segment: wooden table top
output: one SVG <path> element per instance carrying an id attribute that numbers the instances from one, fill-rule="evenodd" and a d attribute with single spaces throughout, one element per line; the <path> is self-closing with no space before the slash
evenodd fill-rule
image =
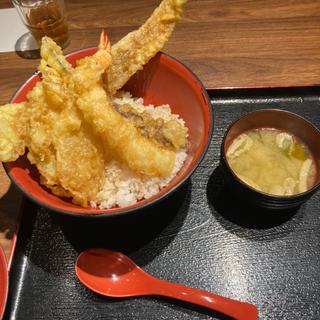
<path id="1" fill-rule="evenodd" d="M 289 0 L 285 1 L 271 0 L 190 0 L 186 7 L 182 20 L 177 26 L 170 40 L 163 50 L 183 62 L 197 74 L 207 88 L 266 86 L 320 84 L 320 0 Z M 85 47 L 96 46 L 101 28 L 108 30 L 112 44 L 143 23 L 160 1 L 156 0 L 114 0 L 102 1 L 66 0 L 70 31 L 71 44 L 65 49 L 66 53 Z M 8 102 L 18 86 L 32 74 L 40 60 L 23 59 L 13 51 L 9 53 L 0 53 L 0 105 Z M 9 183 L 3 172 L 0 172 L 0 241 L 8 257 L 14 218 L 18 206 L 13 206 L 11 200 L 19 195 L 12 187 L 7 193 Z M 0 9 L 12 7 L 11 0 L 0 0 Z"/>

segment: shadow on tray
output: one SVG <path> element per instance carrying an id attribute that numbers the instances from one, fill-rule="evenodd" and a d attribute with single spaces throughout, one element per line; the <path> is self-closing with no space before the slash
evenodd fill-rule
<path id="1" fill-rule="evenodd" d="M 258 240 L 271 240 L 275 238 L 280 238 L 293 231 L 300 222 L 302 217 L 303 206 L 295 209 L 279 211 L 272 211 L 255 208 L 250 206 L 237 197 L 227 184 L 224 177 L 224 171 L 219 165 L 213 172 L 209 180 L 207 187 L 207 195 L 209 204 L 212 212 L 216 219 L 224 228 L 240 237 Z"/>
<path id="2" fill-rule="evenodd" d="M 117 217 L 97 218 L 76 218 L 55 213 L 27 201 L 24 210 L 22 225 L 19 236 L 18 247 L 22 254 L 28 256 L 32 263 L 52 274 L 59 275 L 65 273 L 65 269 L 71 267 L 79 253 L 89 248 L 98 247 L 104 247 L 119 251 L 129 255 L 133 259 L 142 267 L 151 261 L 165 249 L 179 231 L 185 219 L 191 199 L 191 181 L 189 180 L 173 194 L 161 202 L 143 210 Z M 157 238 L 161 233 L 161 237 Z"/>
<path id="3" fill-rule="evenodd" d="M 68 242 L 70 242 L 78 253 L 88 248 L 95 247 L 106 247 L 126 253 L 135 251 L 152 241 L 171 223 L 179 230 L 185 218 L 189 206 L 191 195 L 191 184 L 189 181 L 173 194 L 159 203 L 147 208 L 122 216 L 99 219 L 78 219 L 59 216 L 52 214 L 52 219 L 60 224 L 62 230 Z M 145 264 L 151 259 L 163 250 L 173 239 L 169 237 L 165 237 L 166 241 L 157 242 L 158 245 L 156 249 L 145 257 L 146 261 L 139 262 Z"/>

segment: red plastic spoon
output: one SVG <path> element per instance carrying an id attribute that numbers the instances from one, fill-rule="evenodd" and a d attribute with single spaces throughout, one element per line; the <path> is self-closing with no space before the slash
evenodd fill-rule
<path id="1" fill-rule="evenodd" d="M 107 249 L 90 249 L 81 253 L 76 262 L 75 271 L 80 281 L 86 286 L 95 292 L 106 296 L 115 297 L 126 297 L 152 295 L 164 296 L 181 300 L 215 310 L 219 312 L 239 320 L 257 320 L 258 314 L 256 306 L 247 303 L 241 302 L 220 296 L 201 290 L 192 288 L 158 279 L 148 274 L 139 267 L 130 259 L 121 253 L 112 251 Z"/>

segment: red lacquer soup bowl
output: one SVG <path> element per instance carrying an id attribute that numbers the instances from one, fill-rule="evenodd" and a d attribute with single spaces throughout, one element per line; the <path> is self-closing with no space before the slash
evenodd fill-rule
<path id="1" fill-rule="evenodd" d="M 80 216 L 105 217 L 128 213 L 156 203 L 175 191 L 181 184 L 187 180 L 194 171 L 205 154 L 210 141 L 213 127 L 213 117 L 210 102 L 206 90 L 197 77 L 186 67 L 175 59 L 163 53 L 159 53 L 144 66 L 143 70 L 139 71 L 129 80 L 124 89 L 129 92 L 135 97 L 143 97 L 145 105 L 150 104 L 156 105 L 169 104 L 173 112 L 180 115 L 184 120 L 189 130 L 189 139 L 190 145 L 185 163 L 174 179 L 156 195 L 140 201 L 133 205 L 121 208 L 103 209 L 86 208 L 73 204 L 69 199 L 56 196 L 40 184 L 39 175 L 35 166 L 31 165 L 26 156 L 20 157 L 17 161 L 5 164 L 5 168 L 9 176 L 18 187 L 30 198 L 39 204 L 48 208 L 62 213 Z M 24 83 L 13 98 L 11 102 L 21 102 L 26 100 L 26 95 L 40 79 L 39 74 L 35 74 Z M 67 58 L 69 62 L 74 63 L 79 59 L 92 54 L 96 52 L 96 48 L 89 48 L 69 54 Z"/>

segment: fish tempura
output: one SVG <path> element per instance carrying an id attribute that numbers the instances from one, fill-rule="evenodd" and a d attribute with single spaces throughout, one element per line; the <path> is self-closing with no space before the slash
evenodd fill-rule
<path id="1" fill-rule="evenodd" d="M 108 72 L 104 75 L 107 91 L 111 96 L 126 83 L 130 78 L 134 74 L 139 70 L 154 56 L 161 50 L 173 32 L 176 23 L 181 17 L 184 6 L 188 0 L 163 0 L 144 24 L 139 29 L 128 34 L 114 45 L 112 47 L 112 62 Z"/>

